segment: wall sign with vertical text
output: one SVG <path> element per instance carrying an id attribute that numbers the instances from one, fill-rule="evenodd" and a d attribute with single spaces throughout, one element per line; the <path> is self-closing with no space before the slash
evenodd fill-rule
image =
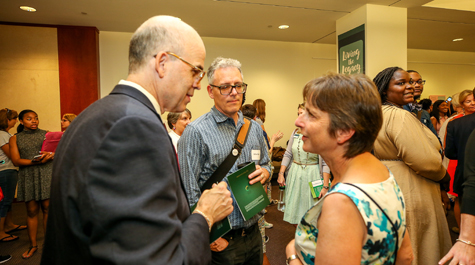
<path id="1" fill-rule="evenodd" d="M 365 74 L 365 26 L 364 24 L 357 27 L 338 36 L 338 51 L 339 73 L 344 74 Z"/>

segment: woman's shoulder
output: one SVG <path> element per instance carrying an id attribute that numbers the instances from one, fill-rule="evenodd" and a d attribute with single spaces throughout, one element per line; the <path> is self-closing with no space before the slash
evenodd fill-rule
<path id="1" fill-rule="evenodd" d="M 404 205 L 402 193 L 393 175 L 390 174 L 389 178 L 384 181 L 377 183 L 367 184 L 345 183 L 340 183 L 336 185 L 334 190 L 331 191 L 327 194 L 338 193 L 343 194 L 349 197 L 360 211 L 364 212 L 367 218 L 372 218 L 370 213 L 368 213 L 369 209 L 376 209 L 380 204 L 384 208 L 391 208 L 395 210 L 400 211 L 404 209 Z"/>
<path id="2" fill-rule="evenodd" d="M 255 121 L 261 126 L 264 124 L 262 120 L 258 117 L 257 116 Z"/>
<path id="3" fill-rule="evenodd" d="M 400 121 L 404 121 L 408 119 L 417 119 L 413 113 L 401 108 L 396 107 L 392 106 L 383 105 L 383 116 L 386 121 L 395 121 L 393 120 Z"/>
<path id="4" fill-rule="evenodd" d="M 49 131 L 48 130 L 38 129 L 37 130 L 35 133 L 39 135 L 40 135 L 43 139 Z"/>
<path id="5" fill-rule="evenodd" d="M 8 133 L 8 132 L 1 130 L 0 131 L 0 144 L 2 147 L 4 143 L 5 144 L 8 143 L 10 138 L 11 138 L 11 134 Z"/>
<path id="6" fill-rule="evenodd" d="M 8 132 L 1 130 L 0 131 L 0 137 L 4 138 L 6 137 L 10 138 L 8 137 L 11 137 L 11 134 Z"/>
<path id="7" fill-rule="evenodd" d="M 171 138 L 179 138 L 181 137 L 177 135 L 179 134 L 177 134 L 172 130 L 171 129 L 168 133 Z"/>
<path id="8" fill-rule="evenodd" d="M 341 193 L 346 195 L 351 198 L 358 198 L 362 196 L 366 196 L 377 193 L 386 193 L 388 189 L 393 189 L 397 184 L 393 175 L 389 172 L 389 177 L 381 182 L 371 183 L 338 183 L 334 188 L 329 191 L 329 193 Z"/>
<path id="9" fill-rule="evenodd" d="M 406 110 L 405 109 L 390 105 L 384 105 L 382 106 L 383 114 L 389 115 L 388 114 L 392 115 L 405 116 L 415 116 L 414 113 L 411 112 Z"/>

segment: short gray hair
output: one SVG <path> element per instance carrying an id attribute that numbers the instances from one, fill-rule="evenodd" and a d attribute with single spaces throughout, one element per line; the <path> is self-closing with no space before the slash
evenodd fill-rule
<path id="1" fill-rule="evenodd" d="M 168 16 L 157 16 L 149 19 L 140 26 L 132 36 L 129 47 L 129 74 L 133 73 L 140 69 L 145 63 L 147 59 L 152 57 L 160 51 L 171 51 L 178 54 L 182 54 L 184 40 L 181 28 L 179 24 L 181 23 L 187 25 L 176 18 Z"/>
<path id="2" fill-rule="evenodd" d="M 242 79 L 243 78 L 243 74 L 241 68 L 241 63 L 237 60 L 229 58 L 217 57 L 211 64 L 209 68 L 208 67 L 207 75 L 209 84 L 212 84 L 214 81 L 214 75 L 215 71 L 221 68 L 234 67 L 238 69 L 241 74 Z"/>

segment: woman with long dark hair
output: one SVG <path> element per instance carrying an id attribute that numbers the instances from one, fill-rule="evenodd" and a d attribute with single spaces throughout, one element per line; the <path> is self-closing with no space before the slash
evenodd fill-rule
<path id="1" fill-rule="evenodd" d="M 442 125 L 448 118 L 449 107 L 446 101 L 444 100 L 438 100 L 434 102 L 432 112 L 430 113 L 431 117 L 431 121 L 438 134 Z"/>
<path id="2" fill-rule="evenodd" d="M 41 207 L 43 218 L 44 231 L 46 231 L 50 193 L 52 170 L 54 153 L 49 153 L 39 154 L 47 131 L 38 128 L 39 122 L 38 115 L 32 110 L 22 110 L 18 117 L 21 124 L 17 128 L 18 133 L 10 138 L 10 150 L 13 163 L 20 168 L 19 172 L 18 191 L 17 197 L 18 201 L 25 201 L 27 213 L 28 234 L 30 243 L 29 249 L 23 253 L 22 258 L 27 259 L 34 255 L 38 249 L 37 241 L 38 215 Z"/>
<path id="3" fill-rule="evenodd" d="M 262 99 L 256 99 L 255 101 L 254 99 L 253 105 L 257 110 L 256 116 L 256 120 L 263 128 L 264 130 L 263 124 L 265 123 L 266 113 L 266 104 L 264 100 Z"/>

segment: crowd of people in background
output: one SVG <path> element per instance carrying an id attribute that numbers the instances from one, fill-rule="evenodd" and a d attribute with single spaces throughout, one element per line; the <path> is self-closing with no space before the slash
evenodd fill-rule
<path id="1" fill-rule="evenodd" d="M 41 208 L 45 232 L 47 223 L 54 152 L 41 152 L 47 131 L 39 129 L 39 120 L 38 115 L 35 111 L 27 109 L 18 113 L 14 110 L 6 108 L 0 111 L 0 131 L 1 139 L 0 186 L 5 198 L 0 204 L 0 242 L 9 242 L 20 238 L 10 233 L 27 229 L 30 246 L 22 255 L 22 259 L 27 259 L 34 255 L 38 249 L 37 239 L 38 221 L 38 215 Z M 11 206 L 16 193 L 17 201 L 25 202 L 27 215 L 26 225 L 18 225 L 13 223 Z M 61 120 L 61 127 L 64 131 L 77 115 L 73 114 L 65 114 Z M 16 127 L 17 133 L 12 136 L 9 132 L 19 121 L 21 123 Z M 9 256 L 1 256 L 0 261 L 7 260 Z"/>
<path id="2" fill-rule="evenodd" d="M 275 226 L 265 220 L 266 209 L 247 219 L 241 212 L 235 196 L 229 186 L 228 176 L 253 161 L 256 168 L 248 175 L 249 185 L 262 184 L 271 204 L 271 181 L 274 171 L 272 157 L 274 145 L 284 136 L 280 130 L 270 136 L 264 126 L 266 120 L 275 119 L 262 98 L 244 105 L 248 85 L 244 80 L 242 63 L 232 58 L 217 57 L 204 71 L 205 48 L 198 33 L 189 25 L 174 17 L 158 16 L 148 20 L 134 32 L 130 45 L 129 75 L 116 86 L 110 95 L 94 103 L 79 115 L 66 113 L 61 120 L 61 130 L 65 132 L 55 152 L 42 151 L 47 131 L 39 128 L 39 115 L 29 108 L 20 112 L 7 108 L 0 110 L 0 186 L 4 198 L 0 203 L 0 244 L 19 239 L 13 232 L 27 229 L 30 247 L 20 256 L 27 260 L 39 250 L 37 239 L 40 211 L 46 233 L 42 264 L 89 264 L 98 263 L 149 264 L 268 264 L 265 229 Z M 389 66 L 377 74 L 373 81 L 364 75 L 327 74 L 309 81 L 303 88 L 303 102 L 297 109 L 296 129 L 291 133 L 277 177 L 278 185 L 286 188 L 284 220 L 296 227 L 295 237 L 285 248 L 287 265 L 324 263 L 329 259 L 334 264 L 446 264 L 475 264 L 475 126 L 475 90 L 464 90 L 445 99 L 421 99 L 426 81 L 418 71 Z M 207 92 L 213 103 L 210 111 L 192 121 L 192 114 L 186 107 L 206 74 L 208 79 Z M 16 200 L 26 204 L 26 225 L 13 223 L 12 206 L 16 191 Z M 231 230 L 210 243 L 209 235 L 214 224 L 227 219 Z M 453 203 L 457 227 L 450 228 L 460 236 L 452 245 L 446 213 Z M 13 258 L 0 251 L 0 264 Z M 160 115 L 167 112 L 168 130 Z M 18 124 L 17 131 L 13 136 L 9 131 Z"/>

